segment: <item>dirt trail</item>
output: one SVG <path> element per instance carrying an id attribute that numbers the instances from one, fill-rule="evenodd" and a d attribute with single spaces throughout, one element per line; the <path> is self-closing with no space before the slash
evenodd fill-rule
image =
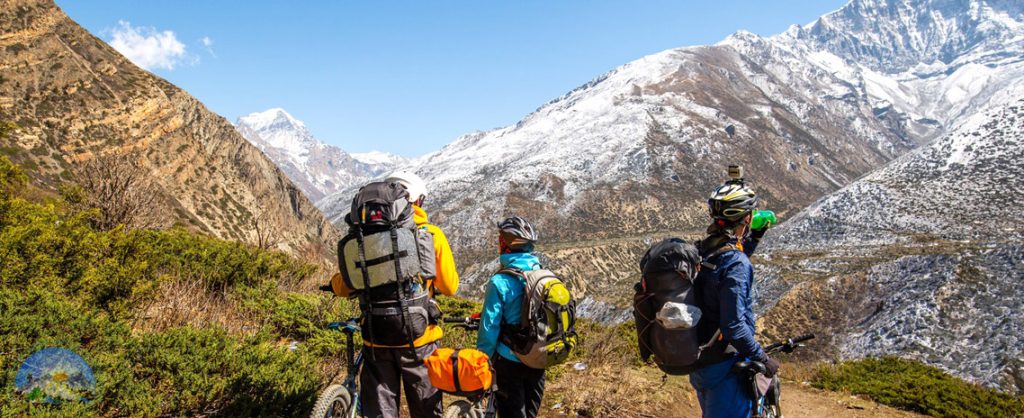
<path id="1" fill-rule="evenodd" d="M 925 416 L 891 408 L 871 401 L 835 392 L 824 391 L 797 383 L 783 383 L 782 400 L 783 413 L 786 418 L 918 418 Z M 677 418 L 700 417 L 701 413 L 695 392 L 688 387 L 673 394 L 671 402 L 661 403 L 653 408 L 639 408 L 647 411 L 641 412 L 634 410 L 624 414 L 594 414 L 593 417 L 607 417 L 624 418 L 628 417 L 661 418 Z M 572 413 L 557 405 L 553 406 L 545 402 L 541 417 L 549 418 L 575 416 L 589 416 L 584 413 Z"/>
<path id="2" fill-rule="evenodd" d="M 834 392 L 825 391 L 797 384 L 783 384 L 782 403 L 785 418 L 804 418 L 877 417 L 922 417 L 922 415 L 901 411 L 866 400 Z"/>

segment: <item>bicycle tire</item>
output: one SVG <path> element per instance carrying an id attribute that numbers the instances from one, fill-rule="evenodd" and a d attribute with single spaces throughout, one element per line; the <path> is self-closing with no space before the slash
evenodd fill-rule
<path id="1" fill-rule="evenodd" d="M 482 416 L 472 403 L 466 400 L 457 400 L 445 408 L 442 418 L 481 418 Z"/>
<path id="2" fill-rule="evenodd" d="M 335 384 L 328 387 L 322 391 L 315 404 L 312 412 L 309 418 L 346 418 L 351 417 L 354 406 L 352 402 L 352 396 L 348 389 L 342 385 Z"/>

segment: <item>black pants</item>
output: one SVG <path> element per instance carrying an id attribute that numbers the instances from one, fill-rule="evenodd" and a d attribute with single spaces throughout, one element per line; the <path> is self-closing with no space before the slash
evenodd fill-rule
<path id="1" fill-rule="evenodd" d="M 520 363 L 511 361 L 498 354 L 494 366 L 498 388 L 496 396 L 496 407 L 498 418 L 533 418 L 537 417 L 544 391 L 544 370 L 531 368 Z"/>
<path id="2" fill-rule="evenodd" d="M 372 348 L 364 347 L 364 362 L 360 377 L 360 396 L 362 400 L 363 416 L 370 418 L 395 418 L 399 416 L 400 388 L 404 386 L 411 418 L 439 418 L 442 414 L 442 394 L 430 384 L 424 359 L 437 349 L 439 343 L 435 342 L 414 349 L 408 348 Z"/>

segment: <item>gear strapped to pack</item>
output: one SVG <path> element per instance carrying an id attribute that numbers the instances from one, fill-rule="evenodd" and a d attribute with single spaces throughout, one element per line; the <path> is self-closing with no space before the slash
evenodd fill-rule
<path id="1" fill-rule="evenodd" d="M 424 359 L 428 378 L 433 386 L 446 393 L 469 397 L 481 396 L 493 386 L 493 371 L 488 356 L 479 350 L 469 348 L 465 349 L 439 348 Z"/>

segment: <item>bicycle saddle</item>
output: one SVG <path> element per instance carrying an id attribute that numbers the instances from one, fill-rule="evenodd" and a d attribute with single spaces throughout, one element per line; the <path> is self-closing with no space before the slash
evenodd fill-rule
<path id="1" fill-rule="evenodd" d="M 767 370 L 766 366 L 762 362 L 754 361 L 742 361 L 735 363 L 732 367 L 733 371 L 740 374 L 745 373 L 756 374 L 758 373 L 765 374 Z"/>

